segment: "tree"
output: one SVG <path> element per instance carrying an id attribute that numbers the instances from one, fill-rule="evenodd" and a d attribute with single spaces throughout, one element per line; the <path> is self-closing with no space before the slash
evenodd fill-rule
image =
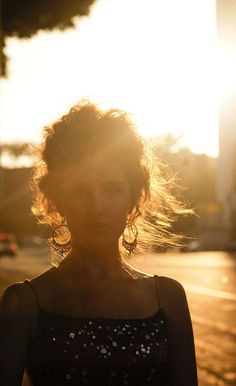
<path id="1" fill-rule="evenodd" d="M 7 143 L 5 144 L 0 144 L 0 154 L 6 155 L 4 154 L 6 154 L 14 158 L 17 158 L 21 156 L 27 156 L 29 157 L 33 155 L 33 153 L 34 145 L 30 143 Z"/>
<path id="2" fill-rule="evenodd" d="M 1 76 L 7 76 L 7 58 L 4 52 L 7 37 L 29 38 L 35 34 L 40 30 L 50 31 L 56 29 L 63 30 L 67 28 L 74 27 L 74 18 L 77 16 L 87 16 L 89 13 L 90 7 L 94 2 L 95 0 L 47 0 L 2 0 L 1 5 L 1 35 L 0 39 L 1 71 Z"/>

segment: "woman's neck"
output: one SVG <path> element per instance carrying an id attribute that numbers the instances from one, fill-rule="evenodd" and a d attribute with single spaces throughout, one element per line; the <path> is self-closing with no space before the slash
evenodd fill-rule
<path id="1" fill-rule="evenodd" d="M 118 247 L 111 249 L 103 249 L 98 252 L 97 250 L 95 251 L 78 247 L 80 248 L 73 248 L 70 254 L 63 263 L 66 269 L 69 269 L 71 275 L 78 279 L 85 279 L 92 282 L 104 280 L 105 281 L 113 280 L 127 277 L 128 279 L 129 275 L 122 267 L 122 261 Z"/>

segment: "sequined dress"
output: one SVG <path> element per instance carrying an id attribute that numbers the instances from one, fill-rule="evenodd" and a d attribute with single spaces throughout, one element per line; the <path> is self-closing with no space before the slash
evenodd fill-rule
<path id="1" fill-rule="evenodd" d="M 30 346 L 26 370 L 33 386 L 61 386 L 100 385 L 104 386 L 113 385 L 129 385 L 142 386 L 146 385 L 165 386 L 171 385 L 169 378 L 168 361 L 167 322 L 163 308 L 159 309 L 154 315 L 143 319 L 121 319 L 78 317 L 68 316 L 46 311 L 41 308 L 37 294 L 31 282 L 26 279 L 25 284 L 30 286 L 36 297 L 39 309 L 36 341 Z M 156 284 L 159 278 L 155 276 Z"/>

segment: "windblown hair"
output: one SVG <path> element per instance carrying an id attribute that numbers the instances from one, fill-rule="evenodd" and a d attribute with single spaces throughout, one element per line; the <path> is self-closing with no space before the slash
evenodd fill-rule
<path id="1" fill-rule="evenodd" d="M 133 210 L 128 219 L 130 225 L 135 224 L 138 229 L 138 252 L 143 252 L 154 248 L 180 245 L 182 237 L 172 232 L 172 224 L 179 215 L 189 214 L 191 212 L 174 193 L 176 189 L 175 179 L 168 170 L 167 166 L 157 158 L 137 132 L 131 119 L 126 112 L 114 109 L 104 111 L 89 102 L 83 101 L 71 108 L 68 114 L 44 129 L 44 140 L 39 149 L 40 160 L 35 166 L 31 185 L 33 193 L 32 213 L 38 217 L 39 222 L 54 227 L 62 223 L 63 215 L 58 208 L 58 202 L 63 173 L 69 170 L 73 175 L 73 167 L 83 162 L 88 157 L 97 157 L 101 155 L 117 161 L 122 167 L 126 174 L 129 184 L 133 206 Z M 122 258 L 128 265 L 128 260 L 123 252 Z"/>

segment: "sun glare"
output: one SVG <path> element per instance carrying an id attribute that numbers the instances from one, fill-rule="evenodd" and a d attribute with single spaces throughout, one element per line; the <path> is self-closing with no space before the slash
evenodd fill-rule
<path id="1" fill-rule="evenodd" d="M 66 112 L 69 107 L 85 96 L 105 107 L 115 107 L 123 109 L 133 114 L 142 134 L 146 136 L 153 136 L 167 132 L 176 135 L 183 135 L 185 144 L 195 151 L 216 155 L 218 150 L 217 141 L 217 108 L 215 60 L 216 33 L 215 0 L 193 0 L 150 0 L 147 7 L 143 2 L 120 0 L 100 0 L 95 3 L 89 18 L 78 19 L 77 29 L 63 32 L 39 33 L 33 38 L 25 41 L 10 39 L 8 43 L 9 66 L 10 78 L 2 84 L 2 97 L 3 101 L 1 129 L 2 141 L 25 140 L 39 140 L 42 127 Z M 220 93 L 222 93 L 226 83 L 230 85 L 229 72 L 223 71 Z M 222 61 L 221 67 L 226 66 Z"/>
<path id="2" fill-rule="evenodd" d="M 217 64 L 218 80 L 218 88 L 219 102 L 222 102 L 231 92 L 236 90 L 236 50 L 225 46 L 221 46 L 218 50 Z"/>

